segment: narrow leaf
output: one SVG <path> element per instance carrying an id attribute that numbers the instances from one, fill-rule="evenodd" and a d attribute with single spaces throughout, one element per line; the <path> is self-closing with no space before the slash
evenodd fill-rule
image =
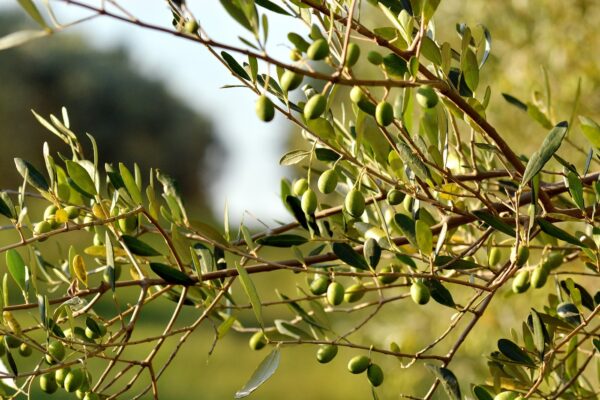
<path id="1" fill-rule="evenodd" d="M 541 230 L 547 234 L 556 238 L 564 241 L 571 244 L 582 247 L 589 247 L 583 243 L 573 236 L 567 232 L 542 218 L 535 218 Z"/>
<path id="2" fill-rule="evenodd" d="M 230 68 L 234 74 L 246 80 L 250 81 L 250 77 L 246 71 L 231 55 L 224 51 L 223 52 L 222 50 L 221 55 Z"/>
<path id="3" fill-rule="evenodd" d="M 134 254 L 139 256 L 148 257 L 160 256 L 162 254 L 144 242 L 132 236 L 126 235 L 122 235 L 121 239 L 127 248 Z"/>
<path id="4" fill-rule="evenodd" d="M 96 193 L 96 188 L 92 179 L 89 174 L 87 170 L 78 163 L 72 160 L 68 160 L 64 163 L 66 163 L 67 171 L 69 176 L 77 186 L 80 189 L 84 191 L 87 195 L 94 196 Z"/>
<path id="5" fill-rule="evenodd" d="M 279 365 L 280 359 L 281 357 L 279 348 L 276 347 L 261 363 L 255 371 L 249 380 L 244 386 L 243 388 L 236 392 L 235 397 L 237 399 L 243 398 L 248 396 L 270 378 L 275 372 Z"/>
<path id="6" fill-rule="evenodd" d="M 452 400 L 461 400 L 461 393 L 459 384 L 457 379 L 453 372 L 446 368 L 430 364 L 426 364 L 426 367 L 441 381 L 444 388 L 448 396 Z"/>
<path id="7" fill-rule="evenodd" d="M 511 226 L 507 224 L 500 218 L 493 215 L 492 214 L 482 210 L 476 210 L 471 213 L 491 227 L 498 231 L 514 237 L 516 235 L 515 230 Z"/>
<path id="8" fill-rule="evenodd" d="M 358 269 L 365 270 L 370 269 L 365 259 L 349 245 L 345 243 L 336 242 L 332 244 L 332 249 L 335 255 L 342 261 L 349 265 Z"/>
<path id="9" fill-rule="evenodd" d="M 137 204 L 142 204 L 142 195 L 140 190 L 137 185 L 134 177 L 128 169 L 123 163 L 119 163 L 119 170 L 124 186 L 134 202 Z"/>
<path id="10" fill-rule="evenodd" d="M 421 220 L 417 220 L 415 224 L 415 231 L 417 244 L 420 251 L 427 255 L 428 255 L 432 252 L 433 240 L 433 236 L 430 228 L 428 224 Z"/>
<path id="11" fill-rule="evenodd" d="M 579 116 L 579 120 L 581 125 L 581 129 L 583 134 L 592 146 L 597 149 L 600 149 L 600 126 L 596 122 L 589 118 L 584 116 Z"/>
<path id="12" fill-rule="evenodd" d="M 521 184 L 524 185 L 528 183 L 544 166 L 548 162 L 552 156 L 559 148 L 568 130 L 568 123 L 564 121 L 558 124 L 553 128 L 545 139 L 540 149 L 532 155 L 526 167 Z"/>
<path id="13" fill-rule="evenodd" d="M 21 176 L 26 179 L 29 184 L 39 190 L 44 191 L 48 191 L 49 187 L 48 183 L 44 177 L 33 165 L 26 161 L 20 158 L 15 158 L 14 160 L 17 169 Z"/>
<path id="14" fill-rule="evenodd" d="M 243 288 L 247 295 L 249 299 L 254 313 L 260 325 L 263 326 L 262 305 L 255 286 L 248 273 L 246 269 L 238 263 L 235 263 L 235 266 L 238 272 L 241 282 Z"/>
<path id="15" fill-rule="evenodd" d="M 283 155 L 279 161 L 280 165 L 287 166 L 294 165 L 300 162 L 310 155 L 311 151 L 299 150 L 293 150 Z"/>
<path id="16" fill-rule="evenodd" d="M 194 285 L 195 281 L 193 279 L 183 272 L 170 266 L 160 263 L 150 263 L 151 270 L 168 283 L 178 285 L 189 286 Z"/>
<path id="17" fill-rule="evenodd" d="M 20 31 L 14 32 L 0 38 L 0 51 L 8 49 L 14 47 L 20 46 L 30 41 L 49 35 L 49 32 L 44 30 L 24 30 Z"/>
<path id="18" fill-rule="evenodd" d="M 399 213 L 394 216 L 394 220 L 399 229 L 409 242 L 412 246 L 418 247 L 416 236 L 415 227 L 415 222 L 408 216 L 404 214 Z"/>
<path id="19" fill-rule="evenodd" d="M 27 273 L 26 268 L 27 268 L 21 256 L 17 251 L 13 249 L 9 249 L 6 253 L 6 261 L 9 272 L 11 276 L 15 281 L 21 290 L 24 291 L 26 290 L 26 277 Z"/>
<path id="20" fill-rule="evenodd" d="M 293 234 L 280 234 L 282 235 L 268 236 L 264 237 L 256 240 L 256 243 L 266 246 L 285 248 L 302 245 L 308 242 L 308 240 L 301 236 Z"/>
<path id="21" fill-rule="evenodd" d="M 517 344 L 508 339 L 503 339 L 498 340 L 498 348 L 502 354 L 511 360 L 517 363 L 526 365 L 531 366 L 535 365 L 533 361 L 525 351 L 520 348 Z"/>

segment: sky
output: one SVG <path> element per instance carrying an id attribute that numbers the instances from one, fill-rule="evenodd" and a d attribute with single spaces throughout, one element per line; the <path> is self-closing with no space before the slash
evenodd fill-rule
<path id="1" fill-rule="evenodd" d="M 190 106 L 211 118 L 227 150 L 227 158 L 217 161 L 222 172 L 211 192 L 213 209 L 218 218 L 222 213 L 227 202 L 231 220 L 239 221 L 245 212 L 250 212 L 244 217 L 249 224 L 256 217 L 270 224 L 275 219 L 289 219 L 279 199 L 279 182 L 282 177 L 289 174 L 290 170 L 278 165 L 279 158 L 285 151 L 285 142 L 290 132 L 290 125 L 280 116 L 270 123 L 264 123 L 257 118 L 254 111 L 255 94 L 246 89 L 220 89 L 224 85 L 236 83 L 235 78 L 202 46 L 167 34 L 150 31 L 106 17 L 100 17 L 68 29 L 84 35 L 98 48 L 123 46 L 129 50 L 133 61 L 142 73 L 164 80 L 174 94 L 187 102 Z M 223 9 L 218 0 L 188 0 L 189 8 L 211 38 L 222 42 L 241 45 L 238 36 L 250 37 Z M 170 26 L 170 14 L 164 0 L 121 0 L 118 2 L 141 21 Z M 270 42 L 267 50 L 278 58 L 287 59 L 289 51 L 282 39 L 289 33 L 291 19 L 282 19 L 270 13 L 269 20 Z M 51 0 L 50 5 L 63 24 L 88 14 L 75 5 L 66 5 L 60 0 Z M 101 0 L 87 0 L 88 4 L 99 5 Z M 0 0 L 5 5 L 16 0 Z M 239 61 L 243 61 L 242 57 L 235 55 Z"/>

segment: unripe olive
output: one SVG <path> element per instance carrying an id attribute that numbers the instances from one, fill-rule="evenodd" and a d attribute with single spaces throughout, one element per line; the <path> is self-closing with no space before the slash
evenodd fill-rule
<path id="1" fill-rule="evenodd" d="M 282 75 L 280 83 L 281 89 L 286 93 L 290 91 L 294 90 L 300 86 L 304 78 L 303 74 L 299 74 L 289 70 L 286 70 Z"/>
<path id="2" fill-rule="evenodd" d="M 275 109 L 273 104 L 271 100 L 265 95 L 260 95 L 255 104 L 255 110 L 258 118 L 265 122 L 268 122 L 274 119 L 275 113 Z"/>
<path id="3" fill-rule="evenodd" d="M 40 383 L 40 389 L 44 392 L 50 394 L 52 394 L 56 392 L 58 388 L 58 385 L 55 378 L 55 374 L 52 372 L 44 374 L 40 377 L 39 385 Z"/>
<path id="4" fill-rule="evenodd" d="M 515 400 L 517 396 L 518 398 L 518 393 L 513 391 L 503 391 L 495 396 L 494 399 L 495 400 Z"/>
<path id="5" fill-rule="evenodd" d="M 367 98 L 363 90 L 358 86 L 355 86 L 351 89 L 350 94 L 350 98 L 352 102 L 357 103 L 361 102 L 362 101 L 367 100 Z"/>
<path id="6" fill-rule="evenodd" d="M 387 194 L 386 198 L 389 205 L 394 206 L 402 203 L 405 197 L 404 193 L 396 189 L 391 189 Z"/>
<path id="7" fill-rule="evenodd" d="M 530 272 L 527 270 L 520 270 L 515 277 L 512 283 L 512 291 L 515 293 L 523 293 L 529 288 L 530 284 Z"/>
<path id="8" fill-rule="evenodd" d="M 365 292 L 365 287 L 361 284 L 354 284 L 345 290 L 344 299 L 346 302 L 350 303 L 358 301 L 364 296 Z"/>
<path id="9" fill-rule="evenodd" d="M 55 214 L 58 209 L 59 208 L 55 205 L 50 205 L 46 207 L 46 208 L 43 215 L 44 216 L 44 220 L 47 220 L 54 217 Z"/>
<path id="10" fill-rule="evenodd" d="M 542 288 L 545 284 L 547 280 L 548 276 L 548 271 L 540 265 L 535 268 L 531 274 L 531 286 L 537 289 Z"/>
<path id="11" fill-rule="evenodd" d="M 100 246 L 104 245 L 104 243 L 101 237 L 98 233 L 95 233 L 93 237 L 93 245 L 96 246 Z"/>
<path id="12" fill-rule="evenodd" d="M 198 23 L 195 19 L 191 19 L 187 21 L 186 22 L 184 26 L 184 31 L 189 34 L 194 34 L 198 31 L 199 27 Z"/>
<path id="13" fill-rule="evenodd" d="M 412 299 L 416 304 L 423 305 L 429 302 L 430 298 L 430 291 L 424 283 L 420 281 L 415 281 L 411 286 L 410 290 L 410 294 Z"/>
<path id="14" fill-rule="evenodd" d="M 53 341 L 48 345 L 47 352 L 45 358 L 48 364 L 53 364 L 62 361 L 64 358 L 66 353 L 65 348 L 62 342 L 58 341 Z"/>
<path id="15" fill-rule="evenodd" d="M 550 254 L 546 255 L 542 261 L 541 266 L 548 272 L 562 265 L 563 260 L 563 256 L 562 252 L 551 252 Z"/>
<path id="16" fill-rule="evenodd" d="M 80 210 L 78 207 L 74 206 L 68 206 L 64 208 L 65 213 L 66 212 L 68 219 L 72 220 L 80 216 Z"/>
<path id="17" fill-rule="evenodd" d="M 492 247 L 489 252 L 488 259 L 488 264 L 491 268 L 495 266 L 500 262 L 501 258 L 501 253 L 500 249 L 496 247 Z"/>
<path id="18" fill-rule="evenodd" d="M 351 373 L 355 374 L 359 374 L 365 371 L 369 366 L 371 362 L 370 358 L 366 356 L 362 355 L 360 356 L 356 356 L 351 359 L 348 364 L 348 369 Z"/>
<path id="19" fill-rule="evenodd" d="M 293 50 L 290 50 L 289 56 L 292 61 L 297 61 L 301 60 L 302 56 L 300 52 L 296 49 L 291 49 Z"/>
<path id="20" fill-rule="evenodd" d="M 327 289 L 327 299 L 330 304 L 336 306 L 342 303 L 344 299 L 344 286 L 337 282 L 331 282 Z"/>
<path id="21" fill-rule="evenodd" d="M 84 374 L 83 370 L 79 369 L 75 369 L 68 372 L 64 380 L 64 387 L 67 392 L 74 392 L 80 388 L 84 380 Z"/>
<path id="22" fill-rule="evenodd" d="M 99 328 L 99 332 L 97 332 L 93 330 L 88 327 L 85 328 L 85 334 L 87 338 L 94 340 L 104 336 L 106 334 L 106 330 L 105 326 L 101 324 L 97 324 L 98 328 Z"/>
<path id="23" fill-rule="evenodd" d="M 5 341 L 8 348 L 13 348 L 11 349 L 17 348 L 21 345 L 22 341 L 18 338 L 12 335 L 6 335 L 5 337 Z"/>
<path id="24" fill-rule="evenodd" d="M 123 233 L 127 234 L 131 233 L 135 231 L 138 225 L 138 216 L 136 215 L 130 215 L 129 217 L 123 218 L 118 219 L 118 224 L 119 228 Z M 123 214 L 129 210 L 123 209 L 119 211 L 119 214 Z"/>
<path id="25" fill-rule="evenodd" d="M 308 47 L 307 51 L 307 55 L 309 59 L 317 61 L 326 58 L 329 54 L 329 45 L 325 39 L 317 39 Z"/>
<path id="26" fill-rule="evenodd" d="M 381 284 L 390 284 L 394 282 L 398 279 L 398 276 L 390 275 L 380 275 L 379 274 L 378 279 Z M 394 265 L 389 265 L 384 267 L 379 271 L 383 274 L 388 273 L 395 273 L 400 271 L 399 267 Z"/>
<path id="27" fill-rule="evenodd" d="M 391 104 L 385 101 L 381 101 L 377 106 L 375 116 L 377 123 L 382 126 L 387 126 L 391 124 L 394 120 L 394 113 L 393 108 Z"/>
<path id="28" fill-rule="evenodd" d="M 32 352 L 32 348 L 26 343 L 21 343 L 21 344 L 19 347 L 19 354 L 23 357 L 27 357 L 31 356 Z"/>
<path id="29" fill-rule="evenodd" d="M 327 292 L 327 289 L 329 285 L 330 281 L 326 276 L 319 276 L 312 281 L 310 285 L 310 291 L 315 295 L 321 295 Z"/>
<path id="30" fill-rule="evenodd" d="M 35 225 L 34 230 L 33 230 L 35 235 L 41 235 L 48 232 L 52 230 L 52 226 L 51 225 L 48 221 L 44 220 L 39 222 Z"/>
<path id="31" fill-rule="evenodd" d="M 348 193 L 345 198 L 344 206 L 347 212 L 352 216 L 356 218 L 360 217 L 364 213 L 365 209 L 365 200 L 363 195 L 360 191 L 356 189 L 351 189 Z"/>
<path id="32" fill-rule="evenodd" d="M 438 102 L 438 96 L 434 89 L 429 86 L 422 86 L 417 90 L 416 95 L 416 99 L 419 105 L 424 108 L 432 108 L 436 106 Z"/>
<path id="33" fill-rule="evenodd" d="M 327 345 L 320 345 L 316 355 L 318 362 L 323 364 L 328 363 L 334 359 L 338 352 L 338 349 L 336 345 L 332 345 L 327 344 Z"/>
<path id="34" fill-rule="evenodd" d="M 304 212 L 308 215 L 312 215 L 316 211 L 318 204 L 318 200 L 316 195 L 314 191 L 309 188 L 303 193 L 301 201 L 301 207 Z"/>
<path id="35" fill-rule="evenodd" d="M 318 187 L 321 192 L 325 194 L 331 193 L 336 189 L 338 181 L 338 174 L 334 169 L 330 169 L 323 172 L 320 176 L 318 180 Z"/>
<path id="36" fill-rule="evenodd" d="M 520 246 L 519 247 L 516 258 L 516 265 L 520 267 L 524 265 L 527 261 L 529 257 L 530 254 L 528 246 Z"/>
<path id="37" fill-rule="evenodd" d="M 367 375 L 368 379 L 372 386 L 377 387 L 381 385 L 383 383 L 384 377 L 383 371 L 379 365 L 375 364 L 370 364 L 367 370 Z"/>
<path id="38" fill-rule="evenodd" d="M 122 271 L 122 267 L 119 263 L 114 266 L 114 276 L 116 282 L 120 277 Z M 108 283 L 110 283 L 109 269 L 108 267 L 104 269 L 103 276 L 103 280 Z"/>
<path id="39" fill-rule="evenodd" d="M 370 63 L 377 66 L 383 63 L 383 57 L 379 52 L 375 51 L 371 51 L 367 54 L 367 58 Z"/>
<path id="40" fill-rule="evenodd" d="M 263 331 L 259 331 L 255 333 L 254 333 L 249 340 L 249 347 L 253 350 L 259 350 L 265 347 L 267 343 L 267 340 L 265 336 Z"/>
<path id="41" fill-rule="evenodd" d="M 318 118 L 325 112 L 327 101 L 324 95 L 320 94 L 316 94 L 309 99 L 306 103 L 304 109 L 304 115 L 305 119 L 310 120 Z"/>
<path id="42" fill-rule="evenodd" d="M 83 398 L 83 400 L 99 400 L 100 398 L 96 393 L 88 392 L 87 392 Z"/>
<path id="43" fill-rule="evenodd" d="M 297 196 L 302 196 L 303 194 L 308 188 L 309 187 L 307 179 L 303 178 L 301 178 L 294 182 L 292 189 L 293 194 Z"/>
<path id="44" fill-rule="evenodd" d="M 355 65 L 358 60 L 360 56 L 360 48 L 357 44 L 353 43 L 349 43 L 348 45 L 345 63 L 344 65 L 347 67 L 351 67 Z"/>
<path id="45" fill-rule="evenodd" d="M 55 371 L 55 378 L 58 385 L 58 386 L 62 387 L 64 386 L 64 382 L 67 376 L 71 369 L 69 367 L 65 367 Z"/>

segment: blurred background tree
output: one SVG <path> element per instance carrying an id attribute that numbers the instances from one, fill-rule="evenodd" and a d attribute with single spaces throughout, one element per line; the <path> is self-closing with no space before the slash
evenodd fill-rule
<path id="1" fill-rule="evenodd" d="M 65 106 L 72 117 L 72 128 L 76 131 L 85 131 L 94 135 L 101 150 L 101 163 L 123 161 L 131 166 L 136 161 L 144 172 L 157 167 L 174 177 L 190 202 L 195 202 L 195 209 L 205 209 L 208 201 L 206 188 L 211 185 L 207 177 L 214 176 L 217 165 L 207 163 L 207 153 L 216 159 L 223 149 L 208 118 L 195 111 L 167 89 L 159 80 L 144 76 L 123 49 L 96 50 L 79 35 L 61 33 L 51 40 L 38 41 L 0 53 L 0 75 L 2 83 L 0 93 L 0 146 L 6 153 L 34 161 L 39 166 L 43 166 L 40 145 L 47 140 L 53 149 L 60 148 L 61 143 L 41 127 L 31 113 L 31 108 L 41 115 L 60 114 L 60 106 Z M 2 187 L 16 187 L 22 183 L 22 178 L 16 173 L 12 157 L 0 158 L 0 170 L 4 171 L 2 178 Z M 32 23 L 18 14 L 0 14 L 0 37 Z"/>

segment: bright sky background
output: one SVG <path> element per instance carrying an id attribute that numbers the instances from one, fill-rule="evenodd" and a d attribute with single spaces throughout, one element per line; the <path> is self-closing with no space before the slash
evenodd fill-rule
<path id="1" fill-rule="evenodd" d="M 228 157 L 220 162 L 222 174 L 212 191 L 213 208 L 217 216 L 222 215 L 225 203 L 229 205 L 230 216 L 233 221 L 239 220 L 245 210 L 271 224 L 273 219 L 290 219 L 278 198 L 280 178 L 290 172 L 277 164 L 283 151 L 290 126 L 280 115 L 271 123 L 262 123 L 254 114 L 255 95 L 248 90 L 240 89 L 219 89 L 224 85 L 237 82 L 226 69 L 200 45 L 165 34 L 150 31 L 106 17 L 101 17 L 85 23 L 68 31 L 82 33 L 97 47 L 125 46 L 130 51 L 132 60 L 142 73 L 164 80 L 176 95 L 182 98 L 194 108 L 211 118 L 227 149 Z M 241 44 L 237 36 L 251 37 L 228 16 L 217 0 L 188 0 L 188 5 L 205 30 L 213 39 L 228 43 Z M 164 0 L 118 0 L 120 4 L 141 20 L 165 26 L 170 26 L 170 13 Z M 291 30 L 289 18 L 283 20 L 274 15 L 270 15 L 269 22 L 270 37 L 280 39 L 271 41 L 268 46 L 269 52 L 286 60 L 289 50 L 281 40 Z M 63 4 L 61 0 L 50 0 L 62 23 L 86 14 L 76 6 Z M 100 0 L 88 0 L 89 4 L 99 5 Z M 5 5 L 15 0 L 0 0 Z M 235 55 L 239 61 L 244 61 L 240 56 Z"/>

